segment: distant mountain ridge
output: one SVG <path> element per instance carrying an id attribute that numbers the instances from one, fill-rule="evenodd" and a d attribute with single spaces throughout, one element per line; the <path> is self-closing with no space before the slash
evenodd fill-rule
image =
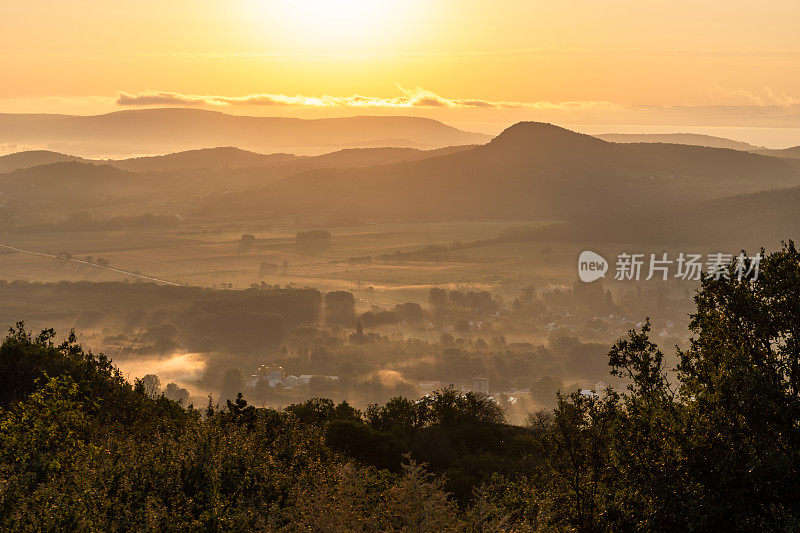
<path id="1" fill-rule="evenodd" d="M 608 133 L 604 134 L 593 135 L 596 137 L 611 142 L 622 143 L 655 143 L 678 144 L 709 147 L 716 148 L 724 148 L 745 151 L 763 150 L 765 148 L 751 144 L 722 137 L 701 134 L 689 133 L 674 133 L 654 134 L 650 133 L 636 134 Z"/>
<path id="2" fill-rule="evenodd" d="M 766 149 L 756 150 L 755 152 L 760 154 L 778 157 L 782 157 L 795 158 L 800 159 L 800 146 L 795 146 L 790 148 L 780 149 Z"/>
<path id="3" fill-rule="evenodd" d="M 0 156 L 0 173 L 55 163 L 76 161 L 91 164 L 103 164 L 134 172 L 256 168 L 287 166 L 284 174 L 317 168 L 329 168 L 358 167 L 406 161 L 413 161 L 468 149 L 474 146 L 450 146 L 444 148 L 429 150 L 422 150 L 414 148 L 385 147 L 379 148 L 349 148 L 315 156 L 301 156 L 283 153 L 261 154 L 232 147 L 221 147 L 191 150 L 162 155 L 148 156 L 123 159 L 88 159 L 52 151 L 26 151 Z"/>
<path id="4" fill-rule="evenodd" d="M 167 108 L 160 109 L 126 110 L 96 116 L 0 114 L 0 143 L 47 147 L 53 150 L 85 156 L 92 154 L 158 153 L 195 149 L 199 147 L 236 146 L 242 149 L 263 153 L 285 152 L 312 155 L 344 148 L 386 146 L 385 141 L 394 146 L 431 149 L 455 145 L 487 143 L 491 136 L 459 130 L 432 119 L 401 116 L 360 116 L 340 118 L 308 119 L 227 115 L 220 112 L 195 109 Z"/>
<path id="5" fill-rule="evenodd" d="M 205 168 L 210 169 L 251 167 L 258 166 L 269 166 L 285 164 L 298 159 L 296 155 L 283 153 L 261 154 L 232 147 L 217 147 L 185 151 L 159 156 L 148 156 L 117 160 L 106 160 L 102 162 L 115 167 L 136 172 L 193 169 Z"/>
<path id="6" fill-rule="evenodd" d="M 800 159 L 800 146 L 796 146 L 782 149 L 771 149 L 744 142 L 732 140 L 727 138 L 700 134 L 688 133 L 642 134 L 629 134 L 609 133 L 593 135 L 597 138 L 611 142 L 622 143 L 653 143 L 676 144 L 722 148 L 751 152 L 763 155 L 779 157 L 796 158 Z"/>

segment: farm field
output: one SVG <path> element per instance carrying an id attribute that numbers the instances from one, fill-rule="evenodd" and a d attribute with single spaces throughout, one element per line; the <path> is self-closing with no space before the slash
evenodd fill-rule
<path id="1" fill-rule="evenodd" d="M 412 223 L 330 227 L 331 241 L 321 246 L 297 244 L 295 235 L 306 228 L 259 229 L 258 225 L 217 226 L 182 226 L 177 228 L 106 232 L 0 233 L 0 277 L 9 281 L 17 279 L 35 282 L 74 281 L 152 281 L 207 287 L 246 288 L 255 283 L 316 287 L 322 290 L 344 289 L 358 293 L 365 304 L 387 304 L 424 298 L 431 285 L 502 289 L 503 285 L 566 282 L 564 264 L 573 262 L 579 251 L 572 246 L 552 247 L 543 255 L 540 243 L 510 243 L 480 246 L 445 252 L 436 261 L 380 259 L 380 255 L 418 250 L 431 246 L 493 238 L 515 223 L 503 222 L 466 222 L 462 223 Z M 245 253 L 238 248 L 242 233 L 255 235 L 255 245 Z M 108 262 L 107 268 L 97 262 Z"/>

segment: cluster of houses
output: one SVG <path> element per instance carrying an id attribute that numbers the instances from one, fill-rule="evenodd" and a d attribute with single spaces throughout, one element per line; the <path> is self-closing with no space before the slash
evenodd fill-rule
<path id="1" fill-rule="evenodd" d="M 289 389 L 293 389 L 308 386 L 313 377 L 335 382 L 339 380 L 339 376 L 318 375 L 314 374 L 286 375 L 285 371 L 281 365 L 263 364 L 257 369 L 256 373 L 250 376 L 248 385 L 251 389 L 260 383 L 265 383 L 271 388 L 278 386 Z M 510 403 L 515 404 L 519 400 L 531 397 L 531 388 L 522 389 L 512 388 L 505 391 L 491 391 L 488 377 L 474 377 L 471 386 L 463 384 L 458 388 L 463 392 L 473 392 L 488 395 L 501 395 L 507 398 Z M 418 391 L 421 396 L 426 396 L 452 385 L 452 383 L 435 380 L 422 380 L 417 383 Z M 580 394 L 596 397 L 603 393 L 607 387 L 606 383 L 598 382 L 590 389 L 582 389 Z"/>
<path id="2" fill-rule="evenodd" d="M 251 375 L 248 384 L 251 388 L 262 382 L 266 383 L 271 389 L 279 385 L 285 388 L 292 389 L 308 385 L 312 378 L 318 377 L 330 381 L 339 381 L 339 376 L 327 376 L 311 374 L 303 374 L 298 376 L 292 375 L 286 375 L 285 371 L 281 365 L 263 364 L 257 370 L 255 374 Z"/>

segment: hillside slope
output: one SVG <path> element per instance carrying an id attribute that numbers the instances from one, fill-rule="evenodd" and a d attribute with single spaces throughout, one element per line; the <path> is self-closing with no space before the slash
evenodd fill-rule
<path id="1" fill-rule="evenodd" d="M 656 211 L 648 214 L 616 214 L 596 218 L 590 222 L 580 221 L 558 224 L 533 230 L 526 235 L 525 239 L 552 241 L 639 243 L 649 245 L 677 246 L 710 245 L 722 249 L 733 247 L 747 247 L 752 253 L 759 245 L 778 246 L 781 240 L 793 238 L 800 234 L 800 187 L 791 187 L 733 196 L 709 201 L 692 203 L 677 209 Z"/>
<path id="2" fill-rule="evenodd" d="M 746 151 L 753 151 L 762 149 L 762 147 L 743 142 L 721 137 L 701 134 L 687 133 L 643 134 L 630 134 L 611 133 L 607 134 L 594 135 L 599 138 L 610 142 L 625 143 L 657 143 L 678 144 L 719 148 L 723 148 Z"/>
<path id="3" fill-rule="evenodd" d="M 55 163 L 73 161 L 88 161 L 82 158 L 57 152 L 46 150 L 29 150 L 0 156 L 0 173 L 9 172 L 20 169 Z"/>
<path id="4" fill-rule="evenodd" d="M 196 169 L 215 169 L 263 166 L 276 166 L 286 164 L 299 158 L 291 154 L 279 153 L 265 155 L 232 147 L 217 147 L 184 151 L 165 155 L 140 157 L 118 160 L 106 160 L 105 163 L 118 168 L 137 172 L 154 171 Z"/>
<path id="5" fill-rule="evenodd" d="M 765 149 L 755 150 L 755 152 L 764 155 L 779 157 L 795 158 L 800 159 L 800 146 L 789 147 L 791 148 L 779 149 Z"/>
<path id="6" fill-rule="evenodd" d="M 800 165 L 792 161 L 731 150 L 668 144 L 624 144 L 612 143 L 547 124 L 521 123 L 509 128 L 488 144 L 459 152 L 417 161 L 353 169 L 321 169 L 298 174 L 261 188 L 216 199 L 205 206 L 203 213 L 216 214 L 268 211 L 277 214 L 307 212 L 380 218 L 414 219 L 418 218 L 459 219 L 482 218 L 573 219 L 611 212 L 648 211 L 654 207 L 675 206 L 687 202 L 800 184 Z"/>

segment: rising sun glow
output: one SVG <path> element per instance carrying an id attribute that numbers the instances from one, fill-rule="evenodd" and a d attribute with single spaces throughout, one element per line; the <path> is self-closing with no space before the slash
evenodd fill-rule
<path id="1" fill-rule="evenodd" d="M 409 26 L 403 27 L 412 0 L 280 0 L 268 2 L 251 0 L 247 14 L 274 37 L 280 36 L 282 42 L 294 42 L 297 48 L 324 48 L 330 51 L 346 50 L 367 53 L 372 47 L 386 45 L 393 37 L 411 33 Z"/>

